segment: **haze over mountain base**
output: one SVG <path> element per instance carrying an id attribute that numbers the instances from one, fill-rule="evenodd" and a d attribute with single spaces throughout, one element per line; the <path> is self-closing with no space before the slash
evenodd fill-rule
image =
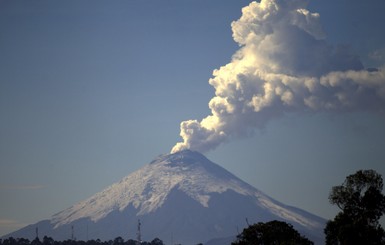
<path id="1" fill-rule="evenodd" d="M 99 239 L 104 240 L 114 239 L 119 236 L 125 239 L 136 239 L 138 218 L 142 224 L 142 239 L 148 241 L 158 237 L 166 243 L 196 244 L 203 243 L 216 238 L 223 238 L 230 243 L 231 237 L 235 237 L 246 225 L 261 221 L 280 220 L 290 223 L 301 233 L 317 244 L 323 243 L 323 230 L 326 220 L 297 208 L 288 206 L 273 199 L 262 192 L 241 180 L 223 168 L 209 160 L 200 153 L 186 150 L 171 154 L 161 155 L 153 161 L 97 194 L 62 211 L 52 216 L 50 220 L 44 220 L 21 229 L 6 236 L 19 237 L 34 239 L 38 227 L 40 237 L 49 236 L 57 240 L 71 239 L 74 226 L 74 237 L 79 240 Z M 219 243 L 223 245 L 223 240 L 218 239 Z"/>

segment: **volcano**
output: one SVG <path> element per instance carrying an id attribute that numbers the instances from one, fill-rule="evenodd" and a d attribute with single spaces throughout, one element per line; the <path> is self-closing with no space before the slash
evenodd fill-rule
<path id="1" fill-rule="evenodd" d="M 229 244 L 242 229 L 255 222 L 264 222 L 274 220 L 284 221 L 291 224 L 301 233 L 317 244 L 322 244 L 325 220 L 301 209 L 289 206 L 275 200 L 254 187 L 241 180 L 223 168 L 207 159 L 204 155 L 188 150 L 184 150 L 173 154 L 161 155 L 151 162 L 95 195 L 70 207 L 54 215 L 48 220 L 44 220 L 7 235 L 6 237 L 21 237 L 31 239 L 35 238 L 35 231 L 37 227 L 41 236 L 49 236 L 56 240 L 65 240 L 75 237 L 79 240 L 97 239 L 108 240 L 119 237 L 136 240 L 138 220 L 140 219 L 142 240 L 150 241 L 157 237 L 167 244 L 194 244 L 203 243 L 213 240 L 208 244 Z"/>

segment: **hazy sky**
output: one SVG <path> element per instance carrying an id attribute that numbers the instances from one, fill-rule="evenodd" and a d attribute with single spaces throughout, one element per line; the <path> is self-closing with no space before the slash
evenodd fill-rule
<path id="1" fill-rule="evenodd" d="M 181 122 L 190 119 L 201 120 L 211 113 L 207 103 L 214 97 L 215 89 L 208 82 L 213 76 L 212 71 L 232 62 L 232 56 L 241 48 L 233 38 L 231 23 L 242 17 L 241 9 L 250 2 L 242 0 L 176 0 L 76 1 L 22 1 L 0 0 L 0 235 L 44 219 L 92 195 L 146 164 L 158 155 L 169 152 L 176 143 L 182 141 L 179 135 Z M 346 176 L 360 169 L 374 169 L 385 176 L 385 130 L 384 99 L 377 106 L 370 103 L 372 97 L 365 97 L 363 105 L 352 109 L 309 111 L 289 110 L 271 118 L 265 123 L 248 132 L 250 137 L 230 140 L 215 147 L 205 155 L 250 184 L 283 203 L 296 206 L 326 218 L 333 218 L 338 210 L 329 204 L 327 198 L 331 187 L 342 183 Z M 323 0 L 309 2 L 307 9 L 320 14 L 320 20 L 325 36 L 321 45 L 338 46 L 366 68 L 382 68 L 385 62 L 384 0 L 361 1 L 355 0 Z M 293 66 L 292 62 L 285 63 L 286 58 L 297 57 L 278 54 L 283 67 Z M 301 60 L 295 71 L 306 66 L 313 68 L 311 60 Z M 291 39 L 286 39 L 281 42 L 292 48 Z M 301 50 L 307 47 L 298 44 Z M 272 107 L 272 113 L 279 107 Z"/>

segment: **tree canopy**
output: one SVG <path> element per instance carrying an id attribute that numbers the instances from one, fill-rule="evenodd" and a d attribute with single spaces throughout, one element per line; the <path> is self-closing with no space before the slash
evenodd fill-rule
<path id="1" fill-rule="evenodd" d="M 383 184 L 382 176 L 373 170 L 359 170 L 354 174 L 347 176 L 342 185 L 332 187 L 329 197 L 330 203 L 339 207 L 341 210 L 334 219 L 328 222 L 325 228 L 326 242 L 327 245 L 343 244 L 365 244 L 369 245 L 373 244 L 385 244 L 385 233 L 378 221 L 385 212 L 385 196 L 382 194 Z"/>
<path id="2" fill-rule="evenodd" d="M 251 225 L 243 230 L 243 232 L 237 236 L 237 241 L 232 243 L 232 245 L 267 245 L 271 244 L 290 245 L 310 245 L 314 243 L 302 236 L 293 228 L 293 226 L 284 222 L 275 220 L 265 223 L 259 222 L 259 223 Z"/>
<path id="3" fill-rule="evenodd" d="M 138 243 L 137 241 L 130 239 L 126 241 L 121 237 L 118 237 L 113 240 L 106 241 L 94 240 L 83 241 L 79 240 L 72 240 L 56 241 L 50 237 L 45 236 L 41 242 L 38 237 L 31 241 L 27 239 L 23 238 L 16 238 L 10 237 L 3 240 L 0 239 L 0 245 L 137 245 Z M 142 245 L 164 245 L 163 240 L 156 238 L 149 242 L 143 241 L 139 243 Z"/>

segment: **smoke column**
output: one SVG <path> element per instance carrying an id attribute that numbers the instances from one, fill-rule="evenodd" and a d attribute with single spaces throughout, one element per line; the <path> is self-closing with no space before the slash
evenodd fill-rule
<path id="1" fill-rule="evenodd" d="M 306 8 L 307 2 L 303 0 L 261 0 L 261 2 L 252 2 L 249 6 L 242 8 L 242 15 L 240 19 L 232 23 L 233 38 L 241 48 L 232 56 L 232 62 L 213 71 L 213 77 L 208 81 L 215 89 L 215 95 L 208 104 L 212 114 L 200 121 L 196 120 L 183 121 L 180 126 L 180 135 L 184 141 L 178 143 L 172 148 L 172 152 L 188 149 L 204 152 L 214 149 L 221 144 L 233 138 L 244 137 L 251 134 L 256 128 L 262 127 L 269 121 L 287 112 L 318 112 L 322 111 L 341 112 L 364 110 L 383 111 L 385 107 L 385 67 L 378 69 L 365 70 L 358 57 L 350 53 L 349 49 L 345 47 L 334 47 L 326 42 L 324 33 L 319 20 L 319 14 L 309 12 Z"/>

